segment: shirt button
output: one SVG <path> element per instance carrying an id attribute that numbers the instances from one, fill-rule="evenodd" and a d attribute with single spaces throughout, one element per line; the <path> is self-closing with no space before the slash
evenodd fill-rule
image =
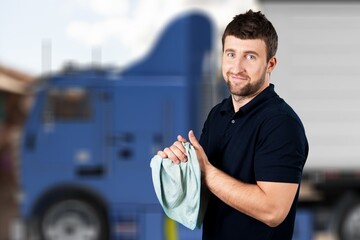
<path id="1" fill-rule="evenodd" d="M 235 123 L 235 120 L 232 120 L 231 123 Z"/>

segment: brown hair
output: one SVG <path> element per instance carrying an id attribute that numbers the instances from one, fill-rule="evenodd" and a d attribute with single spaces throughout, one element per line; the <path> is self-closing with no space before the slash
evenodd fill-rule
<path id="1" fill-rule="evenodd" d="M 276 54 L 278 42 L 278 36 L 275 29 L 270 21 L 260 11 L 256 12 L 250 10 L 243 14 L 236 15 L 233 19 L 227 26 L 223 34 L 222 39 L 222 46 L 224 51 L 224 43 L 226 36 L 230 35 L 242 39 L 260 39 L 264 41 L 266 46 L 267 52 L 267 61 Z"/>

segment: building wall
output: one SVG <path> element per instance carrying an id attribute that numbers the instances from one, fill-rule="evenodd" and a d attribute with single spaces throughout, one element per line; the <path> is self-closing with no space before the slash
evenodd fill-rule
<path id="1" fill-rule="evenodd" d="M 3 84 L 0 87 L 0 214 L 0 240 L 6 240 L 10 238 L 10 228 L 12 220 L 17 216 L 17 203 L 16 198 L 18 191 L 17 173 L 19 168 L 19 146 L 22 128 L 26 119 L 29 103 L 32 97 L 25 92 L 12 91 L 12 86 L 21 86 L 25 90 L 25 86 L 30 83 L 30 78 L 14 70 L 0 66 L 0 80 Z M 12 82 L 15 84 L 9 84 Z"/>

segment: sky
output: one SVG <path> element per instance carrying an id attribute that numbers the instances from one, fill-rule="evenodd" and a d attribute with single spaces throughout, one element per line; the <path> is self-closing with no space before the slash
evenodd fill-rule
<path id="1" fill-rule="evenodd" d="M 32 1 L 20 0 L 0 0 L 0 64 L 37 76 L 52 71 L 58 71 L 67 63 L 71 62 L 81 65 L 89 64 L 93 62 L 125 68 L 129 63 L 139 60 L 149 51 L 159 35 L 169 21 L 184 12 L 195 9 L 203 11 L 210 16 L 219 35 L 228 22 L 237 14 L 249 9 L 261 10 L 257 0 L 123 0 L 36 0 Z"/>

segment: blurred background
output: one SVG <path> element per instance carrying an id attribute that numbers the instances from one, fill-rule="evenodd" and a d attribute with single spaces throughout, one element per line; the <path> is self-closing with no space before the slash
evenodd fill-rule
<path id="1" fill-rule="evenodd" d="M 321 240 L 330 239 L 351 240 L 360 239 L 360 124 L 359 98 L 360 5 L 357 1 L 318 0 L 314 1 L 298 0 L 192 0 L 87 0 L 39 1 L 1 0 L 0 8 L 0 239 L 152 239 L 201 239 L 201 230 L 190 231 L 166 218 L 160 208 L 152 187 L 149 161 L 156 151 L 172 143 L 179 132 L 183 134 L 192 128 L 199 135 L 204 118 L 211 107 L 227 95 L 220 72 L 221 36 L 226 25 L 235 15 L 250 9 L 263 11 L 279 34 L 278 65 L 271 78 L 278 92 L 299 114 L 305 126 L 310 145 L 310 154 L 304 170 L 294 240 Z"/>

